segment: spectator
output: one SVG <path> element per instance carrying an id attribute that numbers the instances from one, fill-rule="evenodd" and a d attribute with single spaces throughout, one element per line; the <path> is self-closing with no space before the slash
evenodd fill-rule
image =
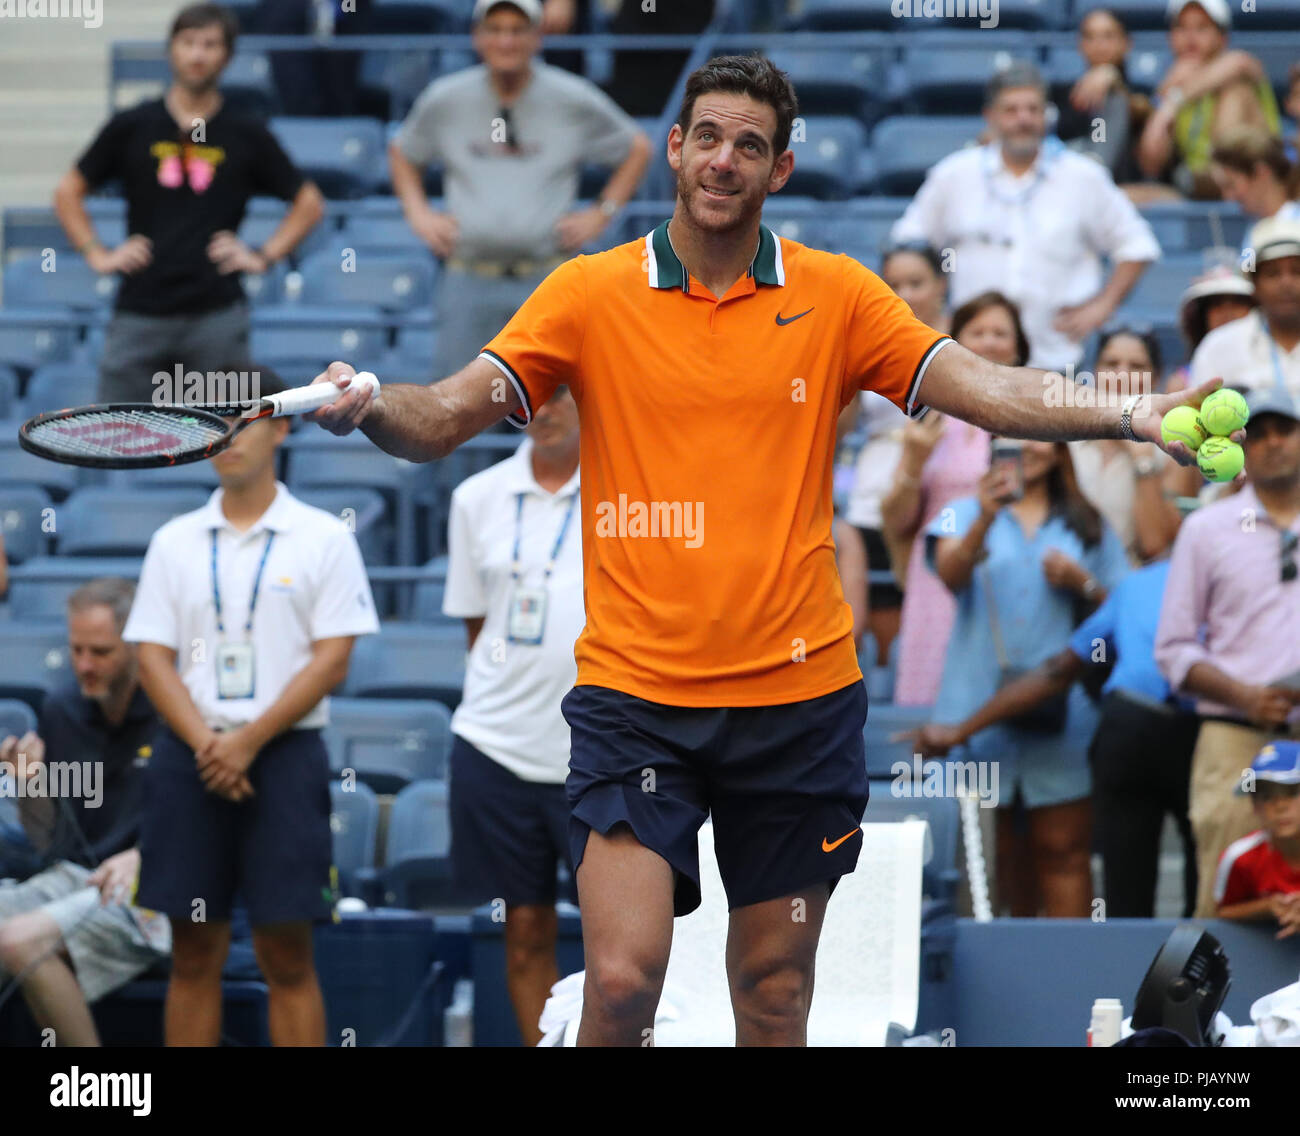
<path id="1" fill-rule="evenodd" d="M 1286 156 L 1281 138 L 1256 126 L 1240 126 L 1225 131 L 1212 150 L 1212 173 L 1223 199 L 1237 203 L 1243 212 L 1255 219 L 1280 218 L 1300 221 L 1300 203 L 1290 199 L 1289 186 L 1293 168 Z"/>
<path id="2" fill-rule="evenodd" d="M 898 705 L 932 705 L 938 692 L 945 654 L 956 611 L 954 601 L 927 565 L 923 544 L 914 539 L 951 501 L 977 492 L 979 481 L 988 468 L 989 436 L 976 426 L 931 412 L 921 421 L 908 423 L 903 433 L 902 450 L 890 489 L 881 503 L 884 536 L 889 547 L 897 550 L 893 563 L 906 566 L 894 700 Z M 958 343 L 995 363 L 1022 367 L 1030 350 L 1015 306 L 1001 294 L 990 292 L 966 302 L 953 316 L 951 333 Z"/>
<path id="3" fill-rule="evenodd" d="M 1246 277 L 1253 285 L 1257 309 L 1208 333 L 1191 358 L 1190 372 L 1193 385 L 1206 378 L 1219 377 L 1229 386 L 1244 389 L 1274 386 L 1289 391 L 1293 399 L 1300 395 L 1300 220 L 1270 219 L 1255 226 L 1250 235 Z"/>
<path id="4" fill-rule="evenodd" d="M 388 151 L 393 184 L 411 228 L 446 262 L 436 303 L 440 328 L 439 352 L 448 366 L 459 366 L 475 357 L 545 277 L 564 258 L 600 236 L 637 189 L 649 160 L 650 144 L 631 119 L 592 83 L 539 61 L 541 8 L 538 0 L 476 0 L 474 45 L 485 64 L 437 80 L 422 94 Z M 618 165 L 596 203 L 572 213 L 583 164 Z M 434 212 L 425 196 L 419 167 L 437 162 L 445 167 L 446 212 Z"/>
<path id="5" fill-rule="evenodd" d="M 1095 439 L 1068 443 L 1081 491 L 1099 509 L 1111 529 L 1119 536 L 1133 566 L 1158 558 L 1171 546 L 1181 521 L 1177 507 L 1166 494 L 1182 485 L 1182 469 L 1153 445 L 1135 446 L 1106 439 Z M 1161 390 L 1161 348 L 1152 333 L 1123 326 L 1102 331 L 1094 368 L 1097 397 L 1118 405 L 1131 394 Z"/>
<path id="6" fill-rule="evenodd" d="M 1208 333 L 1249 313 L 1255 308 L 1254 287 L 1249 279 L 1226 267 L 1219 267 L 1198 278 L 1185 292 L 1180 300 L 1179 324 L 1190 358 Z M 1177 390 L 1186 387 L 1190 367 L 1182 366 L 1170 378 L 1166 389 Z"/>
<path id="7" fill-rule="evenodd" d="M 1300 120 L 1300 62 L 1291 64 L 1288 74 L 1288 91 L 1284 107 L 1287 117 L 1294 123 Z M 1300 135 L 1296 135 L 1287 144 L 1287 157 L 1293 164 L 1293 171 L 1296 163 L 1300 162 Z M 1293 180 L 1290 188 L 1292 197 L 1300 196 L 1300 184 Z"/>
<path id="8" fill-rule="evenodd" d="M 1078 489 L 1068 448 L 1064 443 L 1024 442 L 1019 478 L 1001 463 L 982 477 L 977 494 L 954 500 L 925 530 L 926 561 L 956 599 L 957 610 L 934 712 L 934 721 L 950 725 L 967 721 L 1015 671 L 1036 667 L 1067 646 L 1081 610 L 1095 611 L 1128 570 L 1123 549 L 1114 533 Z M 1016 916 L 1087 917 L 1091 912 L 1090 838 L 1092 810 L 1087 745 L 1097 726 L 1097 710 L 1083 689 L 1076 687 L 1057 699 L 1055 720 L 1031 729 L 1019 723 L 996 724 L 970 737 L 963 754 L 974 761 L 998 763 L 997 874 L 1000 903 Z"/>
<path id="9" fill-rule="evenodd" d="M 167 727 L 159 730 L 148 775 L 148 804 L 143 822 L 140 903 L 172 916 L 174 963 L 165 1006 L 168 1045 L 216 1045 L 221 1032 L 221 973 L 228 952 L 235 895 L 247 906 L 257 961 L 268 986 L 270 1039 L 276 1045 L 323 1045 L 326 1022 L 312 954 L 312 921 L 330 915 L 333 872 L 328 759 L 320 733 L 328 718 L 327 694 L 345 678 L 354 637 L 378 630 L 368 582 L 354 536 L 338 518 L 300 503 L 274 478 L 276 452 L 288 433 L 287 418 L 268 418 L 250 424 L 212 461 L 221 484 L 204 507 L 165 523 L 151 539 L 124 639 L 139 645 L 141 682 Z M 284 387 L 264 368 L 258 374 L 264 396 Z"/>
<path id="10" fill-rule="evenodd" d="M 1300 589 L 1297 577 L 1297 544 L 1300 540 L 1300 412 L 1287 392 L 1269 387 L 1249 392 L 1245 450 L 1247 484 L 1236 494 L 1202 507 L 1184 523 L 1174 547 L 1156 641 L 1156 660 L 1175 692 L 1195 697 L 1201 727 L 1193 759 L 1189 812 L 1198 851 L 1199 881 L 1196 918 L 1213 917 L 1216 871 L 1224 849 L 1255 828 L 1249 804 L 1229 791 L 1255 754 L 1296 722 L 1300 691 L 1286 683 L 1300 667 Z"/>
<path id="11" fill-rule="evenodd" d="M 1078 49 L 1088 68 L 1072 85 L 1051 92 L 1058 111 L 1055 134 L 1073 148 L 1100 161 L 1120 184 L 1138 180 L 1139 175 L 1132 147 L 1150 110 L 1149 100 L 1131 90 L 1125 66 L 1132 42 L 1120 17 L 1110 8 L 1094 8 L 1080 20 Z"/>
<path id="12" fill-rule="evenodd" d="M 1103 859 L 1105 913 L 1107 918 L 1150 918 L 1154 915 L 1162 829 L 1166 814 L 1174 818 L 1182 843 L 1184 859 L 1184 917 L 1190 916 L 1197 892 L 1195 847 L 1188 817 L 1188 785 L 1199 720 L 1170 690 L 1154 659 L 1156 626 L 1169 565 L 1167 555 L 1124 576 L 1102 604 L 1074 630 L 1067 647 L 999 690 L 961 723 L 953 726 L 929 724 L 910 734 L 923 756 L 943 756 L 984 730 L 1064 695 L 1093 668 L 1114 664 L 1102 684 L 1098 725 L 1088 748 L 1097 848 Z"/>
<path id="13" fill-rule="evenodd" d="M 72 245 L 96 272 L 123 275 L 100 361 L 100 402 L 152 401 L 154 374 L 175 370 L 207 372 L 228 361 L 242 363 L 248 356 L 249 310 L 240 285 L 240 273 L 262 273 L 289 254 L 324 214 L 320 192 L 298 172 L 262 122 L 225 107 L 217 83 L 234 50 L 236 24 L 228 9 L 206 2 L 184 8 L 174 20 L 168 43 L 173 81 L 163 97 L 114 115 L 55 190 L 55 210 Z M 99 243 L 83 202 L 89 190 L 111 181 L 120 181 L 127 204 L 128 239 L 111 252 Z M 251 249 L 236 236 L 249 197 L 265 193 L 292 202 L 283 220 L 261 249 Z"/>
<path id="14" fill-rule="evenodd" d="M 535 1046 L 542 1036 L 538 1023 L 551 987 L 557 982 L 556 872 L 561 859 L 569 865 L 568 807 L 563 790 L 569 759 L 569 729 L 559 709 L 576 676 L 573 645 L 584 624 L 577 408 L 572 396 L 562 389 L 534 415 L 523 444 L 513 456 L 461 483 L 453 493 L 449 526 L 449 562 L 443 613 L 465 619 L 470 649 L 464 696 L 451 723 L 455 737 L 451 760 L 452 855 L 462 896 L 475 903 L 504 900 L 506 981 L 524 1044 Z"/>
<path id="15" fill-rule="evenodd" d="M 989 289 L 997 288 L 1019 305 L 1032 349 L 1031 365 L 1061 371 L 1080 362 L 1083 340 L 1107 321 L 1160 250 L 1151 229 L 1102 168 L 1046 134 L 1046 89 L 1039 71 L 1030 64 L 1017 63 L 998 73 L 988 86 L 984 113 L 995 140 L 986 146 L 965 149 L 943 159 L 932 170 L 893 231 L 895 241 L 924 239 L 937 248 L 953 250 L 952 302 L 958 305 Z M 1104 255 L 1116 266 L 1104 286 L 1101 260 Z"/>
<path id="16" fill-rule="evenodd" d="M 1251 788 L 1238 785 L 1237 793 L 1251 795 L 1253 811 L 1261 827 L 1226 848 L 1214 884 L 1218 918 L 1248 921 L 1264 920 L 1278 923 L 1278 940 L 1300 933 L 1300 744 L 1284 740 L 1265 746 L 1250 765 Z"/>
<path id="17" fill-rule="evenodd" d="M 1276 136 L 1280 131 L 1278 108 L 1268 77 L 1259 61 L 1245 51 L 1227 49 L 1232 16 L 1227 0 L 1171 0 L 1169 39 L 1174 61 L 1157 88 L 1157 105 L 1146 124 L 1137 147 L 1138 162 L 1146 177 L 1171 184 L 1182 196 L 1213 201 L 1221 196 L 1211 170 L 1213 148 L 1233 127 L 1256 126 Z"/>
<path id="18" fill-rule="evenodd" d="M 0 974 L 22 975 L 22 993 L 40 1029 L 51 1028 L 60 1046 L 97 1046 L 100 1041 L 88 1006 L 147 970 L 170 951 L 170 929 L 166 917 L 131 905 L 141 860 L 137 844 L 143 808 L 143 770 L 150 757 L 158 718 L 138 682 L 136 649 L 121 638 L 135 588 L 127 580 L 98 579 L 76 590 L 68 602 L 68 639 L 75 681 L 55 688 L 44 700 L 37 732 L 0 742 L 0 760 L 15 776 L 30 779 L 66 764 L 102 771 L 62 783 L 81 786 L 80 796 L 55 798 L 45 795 L 19 798 L 22 823 L 48 866 L 22 883 L 0 887 Z"/>
<path id="19" fill-rule="evenodd" d="M 878 657 L 884 660 L 899 629 L 903 599 L 901 583 L 906 573 L 910 542 L 890 551 L 882 530 L 881 501 L 892 484 L 901 452 L 907 416 L 875 392 L 864 392 L 846 411 L 846 431 L 860 418 L 866 428 L 866 440 L 858 455 L 852 488 L 845 511 L 845 520 L 860 532 L 866 561 L 880 570 L 896 564 L 894 583 L 871 583 L 868 594 L 869 626 L 877 644 Z M 949 332 L 949 318 L 945 309 L 948 284 L 940 254 L 924 242 L 890 247 L 884 252 L 880 276 L 903 299 L 916 317 L 940 334 Z"/>

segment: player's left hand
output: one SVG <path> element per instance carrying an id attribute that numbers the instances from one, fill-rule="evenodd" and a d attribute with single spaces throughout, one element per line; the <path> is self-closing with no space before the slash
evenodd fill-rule
<path id="1" fill-rule="evenodd" d="M 1190 405 L 1199 408 L 1205 397 L 1222 385 L 1222 379 L 1215 378 L 1193 387 L 1173 392 L 1145 396 L 1137 403 L 1132 416 L 1132 429 L 1140 440 L 1152 442 L 1184 466 L 1196 466 L 1196 454 L 1181 442 L 1165 443 L 1161 437 L 1161 421 L 1168 411 L 1179 405 Z M 1231 433 L 1230 440 L 1244 445 L 1247 432 L 1243 429 Z"/>
<path id="2" fill-rule="evenodd" d="M 233 730 L 214 734 L 206 746 L 195 754 L 200 776 L 208 789 L 237 802 L 253 794 L 246 772 L 257 755 L 259 747 L 249 733 L 247 726 Z"/>
<path id="3" fill-rule="evenodd" d="M 248 246 L 231 231 L 224 230 L 213 233 L 207 248 L 207 255 L 216 266 L 220 274 L 244 273 L 259 274 L 267 271 L 268 265 L 262 255 Z"/>
<path id="4" fill-rule="evenodd" d="M 141 859 L 138 849 L 132 848 L 123 851 L 103 861 L 89 878 L 89 884 L 100 889 L 102 904 L 129 904 L 134 886 L 139 874 Z"/>
<path id="5" fill-rule="evenodd" d="M 556 234 L 559 247 L 565 251 L 575 251 L 601 234 L 607 226 L 609 219 L 601 209 L 594 205 L 585 209 L 569 213 L 559 219 L 556 225 Z"/>

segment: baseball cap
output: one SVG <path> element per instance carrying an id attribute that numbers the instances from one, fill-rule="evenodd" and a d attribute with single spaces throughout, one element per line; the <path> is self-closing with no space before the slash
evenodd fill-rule
<path id="1" fill-rule="evenodd" d="M 1267 781 L 1288 785 L 1300 784 L 1300 742 L 1287 740 L 1278 740 L 1265 745 L 1251 763 L 1250 768 L 1256 781 Z M 1237 795 L 1247 795 L 1247 791 L 1239 784 L 1236 790 Z"/>
<path id="2" fill-rule="evenodd" d="M 1276 414 L 1300 421 L 1300 411 L 1287 391 L 1274 385 L 1249 390 L 1245 395 L 1248 412 L 1248 423 L 1258 415 L 1269 414 Z"/>
<path id="3" fill-rule="evenodd" d="M 524 14 L 534 26 L 539 25 L 542 19 L 542 9 L 541 0 L 476 0 L 472 14 L 472 22 L 477 23 L 483 19 L 491 9 L 500 4 L 509 4 Z"/>
<path id="4" fill-rule="evenodd" d="M 1288 218 L 1270 217 L 1259 222 L 1251 229 L 1246 247 L 1253 251 L 1255 264 L 1287 257 L 1300 256 L 1300 221 Z"/>
<path id="5" fill-rule="evenodd" d="M 1167 12 L 1167 17 L 1170 25 L 1176 20 L 1184 8 L 1191 4 L 1199 5 L 1219 28 L 1225 31 L 1229 30 L 1231 26 L 1231 12 L 1227 0 L 1170 0 Z"/>

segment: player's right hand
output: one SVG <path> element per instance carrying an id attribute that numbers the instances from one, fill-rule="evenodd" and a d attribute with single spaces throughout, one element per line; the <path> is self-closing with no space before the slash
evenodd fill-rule
<path id="1" fill-rule="evenodd" d="M 1250 686 L 1240 708 L 1253 723 L 1267 729 L 1281 729 L 1286 723 L 1288 717 L 1294 707 L 1300 700 L 1300 691 L 1296 691 L 1266 686 Z"/>
<path id="2" fill-rule="evenodd" d="M 368 389 L 359 391 L 348 389 L 348 383 L 357 372 L 350 364 L 339 361 L 332 362 L 328 369 L 313 380 L 313 385 L 324 382 L 331 382 L 345 387 L 344 392 L 336 401 L 303 417 L 316 422 L 331 433 L 342 436 L 350 433 L 357 428 L 370 412 L 375 400 L 372 391 Z"/>
<path id="3" fill-rule="evenodd" d="M 135 233 L 112 251 L 98 246 L 87 254 L 87 264 L 99 274 L 121 273 L 129 275 L 139 271 L 148 266 L 152 260 L 152 242 L 145 236 Z"/>

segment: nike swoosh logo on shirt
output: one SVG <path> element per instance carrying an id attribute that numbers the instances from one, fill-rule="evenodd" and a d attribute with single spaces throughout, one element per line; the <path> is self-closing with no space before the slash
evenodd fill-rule
<path id="1" fill-rule="evenodd" d="M 792 323 L 813 311 L 816 307 L 811 307 L 805 311 L 789 318 L 784 318 L 778 313 L 776 316 L 776 323 L 780 326 L 785 326 Z"/>

